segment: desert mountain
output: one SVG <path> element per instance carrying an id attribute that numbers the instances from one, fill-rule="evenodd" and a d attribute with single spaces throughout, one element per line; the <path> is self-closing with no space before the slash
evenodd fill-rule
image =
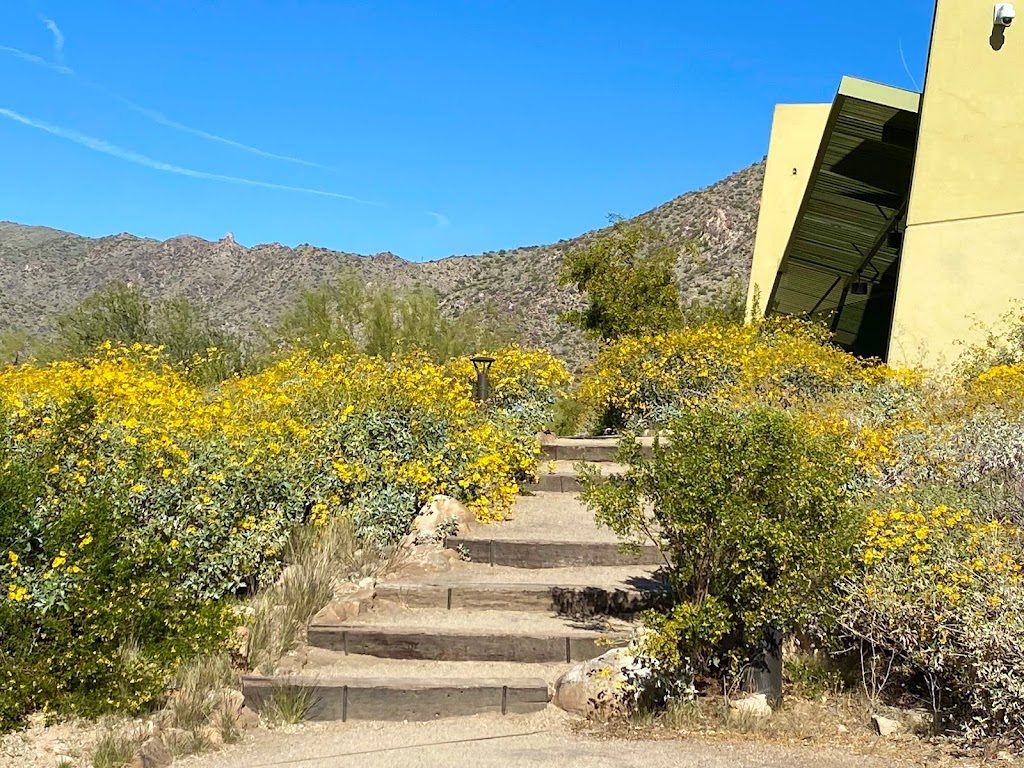
<path id="1" fill-rule="evenodd" d="M 557 320 L 558 314 L 572 304 L 574 296 L 556 287 L 556 280 L 563 256 L 595 235 L 595 231 L 558 243 L 415 263 L 389 253 L 362 256 L 305 245 L 292 248 L 272 243 L 243 248 L 230 237 L 214 242 L 186 235 L 160 241 L 123 234 L 93 239 L 47 228 L 2 222 L 0 226 L 0 330 L 16 329 L 45 334 L 55 317 L 91 293 L 118 279 L 140 286 L 153 296 L 183 295 L 207 305 L 215 319 L 234 331 L 245 333 L 274 320 L 303 287 L 327 280 L 346 268 L 358 270 L 369 281 L 401 286 L 424 285 L 437 289 L 444 310 L 453 313 L 491 299 L 499 309 L 522 317 L 525 340 L 577 359 L 582 338 Z M 679 243 L 697 237 L 703 245 L 699 259 L 681 258 L 679 267 L 684 297 L 705 296 L 732 276 L 748 280 L 764 167 L 762 161 L 702 190 L 682 195 L 638 217 Z"/>

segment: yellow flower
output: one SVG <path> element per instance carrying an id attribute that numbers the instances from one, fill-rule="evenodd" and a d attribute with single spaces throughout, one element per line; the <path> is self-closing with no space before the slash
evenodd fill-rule
<path id="1" fill-rule="evenodd" d="M 9 584 L 8 593 L 8 599 L 15 602 L 21 602 L 27 599 L 29 595 L 25 587 L 16 585 L 12 583 L 13 584 Z"/>
<path id="2" fill-rule="evenodd" d="M 92 543 L 93 539 L 91 532 L 85 535 L 80 542 L 78 546 L 79 549 L 83 549 L 91 543 Z"/>
<path id="3" fill-rule="evenodd" d="M 55 569 L 60 567 L 66 562 L 67 558 L 67 553 L 62 550 L 58 556 L 54 558 L 52 562 L 51 567 Z"/>
<path id="4" fill-rule="evenodd" d="M 8 556 L 9 554 L 9 560 L 11 567 L 16 568 L 19 564 L 19 555 L 12 551 L 9 551 Z"/>

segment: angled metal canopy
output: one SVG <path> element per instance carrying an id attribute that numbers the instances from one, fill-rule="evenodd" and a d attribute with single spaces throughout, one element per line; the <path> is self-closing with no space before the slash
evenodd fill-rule
<path id="1" fill-rule="evenodd" d="M 807 188 L 767 306 L 769 313 L 802 316 L 831 322 L 838 343 L 856 352 L 884 356 L 892 308 L 900 242 L 888 236 L 899 229 L 905 215 L 918 130 L 920 94 L 849 77 L 843 79 L 831 110 Z"/>

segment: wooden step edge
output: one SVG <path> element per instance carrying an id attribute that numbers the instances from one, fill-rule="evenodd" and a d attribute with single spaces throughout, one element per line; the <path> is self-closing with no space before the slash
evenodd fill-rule
<path id="1" fill-rule="evenodd" d="M 375 600 L 390 602 L 414 609 L 453 610 L 494 610 L 539 611 L 574 617 L 609 616 L 614 617 L 630 617 L 660 604 L 668 590 L 668 585 L 652 581 L 650 590 L 619 586 L 604 586 L 504 583 L 493 582 L 446 584 L 426 584 L 411 582 L 399 582 L 376 585 Z"/>
<path id="2" fill-rule="evenodd" d="M 492 539 L 468 537 L 448 537 L 445 541 L 445 547 L 459 552 L 470 561 L 497 566 L 538 569 L 583 566 L 594 566 L 663 565 L 665 560 L 655 545 L 644 545 L 631 551 L 614 542 L 588 542 Z"/>
<path id="3" fill-rule="evenodd" d="M 259 713 L 274 696 L 301 693 L 309 698 L 306 719 L 320 721 L 375 720 L 380 721 L 418 721 L 490 713 L 506 715 L 539 712 L 547 707 L 552 695 L 547 681 L 537 678 L 394 678 L 318 677 L 304 676 L 272 677 L 249 675 L 241 679 L 245 705 Z"/>
<path id="4" fill-rule="evenodd" d="M 541 455 L 544 460 L 582 462 L 598 464 L 607 463 L 615 463 L 618 455 L 618 445 L 575 445 L 560 443 L 545 443 L 541 442 Z M 647 458 L 653 457 L 653 448 L 649 445 L 641 445 L 641 455 Z"/>

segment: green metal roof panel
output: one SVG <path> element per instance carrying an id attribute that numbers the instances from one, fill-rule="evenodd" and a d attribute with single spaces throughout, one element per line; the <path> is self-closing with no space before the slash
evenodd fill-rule
<path id="1" fill-rule="evenodd" d="M 918 127 L 920 94 L 852 78 L 844 78 L 832 107 L 812 173 L 768 305 L 771 313 L 827 318 L 834 314 L 842 302 L 843 308 L 835 330 L 839 343 L 851 344 L 863 322 L 867 296 L 847 294 L 843 289 L 856 278 L 876 286 L 900 255 L 884 242 L 888 227 L 905 212 Z"/>
<path id="2" fill-rule="evenodd" d="M 916 92 L 845 75 L 840 82 L 839 94 L 852 97 L 862 101 L 886 106 L 903 111 L 919 113 L 921 94 Z"/>

